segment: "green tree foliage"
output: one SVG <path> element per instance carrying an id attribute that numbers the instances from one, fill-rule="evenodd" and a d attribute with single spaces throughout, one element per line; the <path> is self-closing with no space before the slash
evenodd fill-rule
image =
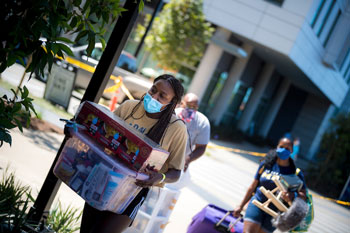
<path id="1" fill-rule="evenodd" d="M 0 25 L 3 25 L 0 40 L 0 73 L 13 64 L 19 59 L 24 66 L 25 62 L 23 59 L 31 56 L 32 60 L 26 71 L 32 73 L 37 70 L 42 75 L 45 67 L 47 63 L 50 71 L 55 55 L 63 57 L 65 53 L 72 56 L 72 52 L 67 45 L 75 43 L 61 35 L 66 34 L 78 33 L 75 39 L 75 42 L 86 37 L 89 45 L 87 49 L 88 55 L 92 52 L 96 39 L 100 40 L 103 45 L 106 45 L 103 36 L 105 32 L 104 26 L 115 20 L 117 16 L 125 9 L 119 6 L 119 0 L 88 0 L 84 1 L 80 0 L 5 0 L 1 2 L 0 15 Z M 43 41 L 41 37 L 46 38 L 45 49 L 43 47 Z"/>
<path id="2" fill-rule="evenodd" d="M 333 198 L 338 198 L 350 174 L 350 123 L 350 113 L 347 114 L 341 113 L 331 120 L 331 128 L 323 135 L 319 152 L 317 155 L 317 165 L 309 170 L 310 174 L 307 179 L 310 180 L 309 185 L 313 189 Z"/>
<path id="3" fill-rule="evenodd" d="M 191 66 L 196 66 L 202 56 L 206 45 L 209 41 L 214 30 L 208 22 L 206 22 L 203 12 L 203 5 L 202 0 L 175 0 L 165 5 L 159 16 L 155 18 L 151 29 L 145 40 L 147 50 L 151 52 L 153 58 L 159 62 L 161 66 L 171 69 L 179 70 L 183 64 Z M 145 28 L 139 27 L 139 34 L 143 34 Z"/>
<path id="4" fill-rule="evenodd" d="M 32 103 L 33 99 L 30 98 L 28 89 L 24 85 L 23 89 L 19 87 L 19 91 L 21 96 L 20 99 L 12 88 L 11 90 L 14 95 L 13 99 L 6 96 L 0 97 L 0 148 L 3 144 L 3 142 L 9 143 L 11 146 L 12 140 L 9 130 L 18 127 L 21 132 L 23 132 L 22 122 L 26 122 L 27 127 L 29 125 L 32 111 L 36 116 L 36 113 Z"/>
<path id="5" fill-rule="evenodd" d="M 43 75 L 47 66 L 50 72 L 55 56 L 64 57 L 65 54 L 72 56 L 74 55 L 67 45 L 73 44 L 84 39 L 88 43 L 87 52 L 90 55 L 95 45 L 95 41 L 98 40 L 102 43 L 104 49 L 106 43 L 104 37 L 106 30 L 105 28 L 113 22 L 125 9 L 121 7 L 119 0 L 12 0 L 2 0 L 0 10 L 0 25 L 2 25 L 2 32 L 0 35 L 0 73 L 18 61 L 25 67 L 27 72 Z M 22 131 L 19 117 L 24 117 L 28 122 L 30 119 L 30 109 L 35 110 L 32 107 L 32 99 L 28 98 L 28 90 L 24 89 L 22 93 L 22 100 L 18 101 L 16 94 L 14 99 L 10 100 L 5 96 L 0 98 L 0 147 L 5 142 L 11 144 L 11 138 L 9 130 L 17 126 Z M 22 105 L 25 106 L 25 111 L 20 110 Z M 75 38 L 75 41 L 70 41 L 70 37 Z M 75 37 L 71 35 L 75 33 Z"/>

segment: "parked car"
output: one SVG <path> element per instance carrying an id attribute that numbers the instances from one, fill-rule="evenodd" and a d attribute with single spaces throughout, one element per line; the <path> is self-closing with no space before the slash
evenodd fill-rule
<path id="1" fill-rule="evenodd" d="M 150 79 L 140 75 L 134 74 L 137 70 L 137 65 L 136 58 L 131 54 L 123 50 L 111 75 L 117 76 L 121 76 L 123 80 L 124 85 L 129 91 L 132 96 L 136 99 L 140 99 L 145 92 L 152 86 L 152 82 Z M 92 67 L 96 67 L 101 57 L 103 52 L 101 43 L 96 43 L 93 51 L 92 52 L 91 56 L 87 56 L 86 50 L 88 45 L 84 45 L 75 47 L 70 47 L 74 55 L 72 58 L 77 60 Z M 75 67 L 76 73 L 75 88 L 86 89 L 92 77 L 92 73 L 74 64 L 68 64 L 65 62 L 63 62 L 63 67 L 72 71 L 71 67 Z M 120 90 L 117 95 L 117 99 L 119 103 L 123 102 L 127 97 L 124 92 Z M 104 93 L 103 97 L 110 100 L 114 93 Z M 107 84 L 106 88 L 110 87 L 114 85 L 114 81 L 110 79 Z M 43 77 L 36 77 L 46 82 L 48 73 Z"/>

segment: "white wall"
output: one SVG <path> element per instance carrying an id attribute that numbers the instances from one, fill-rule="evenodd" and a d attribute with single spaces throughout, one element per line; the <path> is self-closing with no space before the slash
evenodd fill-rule
<path id="1" fill-rule="evenodd" d="M 208 21 L 225 28 L 237 34 L 285 55 L 289 57 L 306 75 L 336 106 L 340 105 L 346 94 L 349 87 L 339 72 L 328 67 L 323 64 L 322 60 L 325 54 L 325 50 L 310 25 L 313 16 L 318 6 L 320 0 L 285 0 L 282 7 L 277 6 L 262 0 L 204 0 L 204 12 Z M 339 0 L 338 6 L 344 2 Z"/>
<path id="2" fill-rule="evenodd" d="M 231 31 L 277 51 L 286 55 L 289 53 L 298 35 L 300 28 L 304 21 L 313 0 L 286 0 L 281 8 L 262 0 L 204 0 L 204 12 L 208 21 L 226 28 Z"/>
<path id="3" fill-rule="evenodd" d="M 345 96 L 349 87 L 339 72 L 324 65 L 322 61 L 325 51 L 321 43 L 317 38 L 314 31 L 310 27 L 308 22 L 305 22 L 302 27 L 299 35 L 289 56 L 295 63 L 309 78 L 336 106 L 340 106 Z"/>

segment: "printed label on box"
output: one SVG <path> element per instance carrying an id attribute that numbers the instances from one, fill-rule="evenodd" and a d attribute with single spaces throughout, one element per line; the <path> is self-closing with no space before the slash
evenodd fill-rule
<path id="1" fill-rule="evenodd" d="M 79 106 L 79 110 L 76 115 L 76 122 L 83 125 L 88 129 L 87 134 L 109 150 L 118 157 L 122 159 L 132 169 L 138 171 L 142 171 L 149 165 L 155 168 L 153 170 L 160 170 L 169 156 L 169 152 L 165 151 L 161 147 L 146 136 L 142 134 L 104 107 L 92 102 L 86 101 Z"/>

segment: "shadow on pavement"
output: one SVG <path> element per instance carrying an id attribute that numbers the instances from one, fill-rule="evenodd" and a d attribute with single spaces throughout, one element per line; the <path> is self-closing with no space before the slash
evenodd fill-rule
<path id="1" fill-rule="evenodd" d="M 266 146 L 264 147 L 262 147 L 256 146 L 248 142 L 244 141 L 241 143 L 230 142 L 217 140 L 211 140 L 212 143 L 217 145 L 229 148 L 237 149 L 246 151 L 263 153 L 267 153 L 271 148 Z M 259 164 L 263 157 L 259 156 L 256 156 L 245 153 L 241 153 L 233 152 L 231 153 L 237 154 L 249 160 Z M 220 149 L 216 150 L 219 151 L 220 151 Z"/>
<path id="2" fill-rule="evenodd" d="M 209 193 L 208 190 L 204 189 L 191 181 L 187 184 L 186 188 L 187 187 L 205 200 L 206 200 L 208 204 L 213 204 L 223 208 L 229 204 L 224 202 L 223 202 L 218 199 L 217 196 L 215 196 Z M 204 205 L 203 208 L 205 207 Z M 232 207 L 233 209 L 233 206 Z"/>
<path id="3" fill-rule="evenodd" d="M 63 136 L 62 135 L 62 139 L 58 139 L 55 133 L 44 133 L 46 132 L 28 130 L 23 133 L 24 136 L 34 143 L 39 147 L 44 149 L 56 151 L 58 150 L 63 140 Z"/>

